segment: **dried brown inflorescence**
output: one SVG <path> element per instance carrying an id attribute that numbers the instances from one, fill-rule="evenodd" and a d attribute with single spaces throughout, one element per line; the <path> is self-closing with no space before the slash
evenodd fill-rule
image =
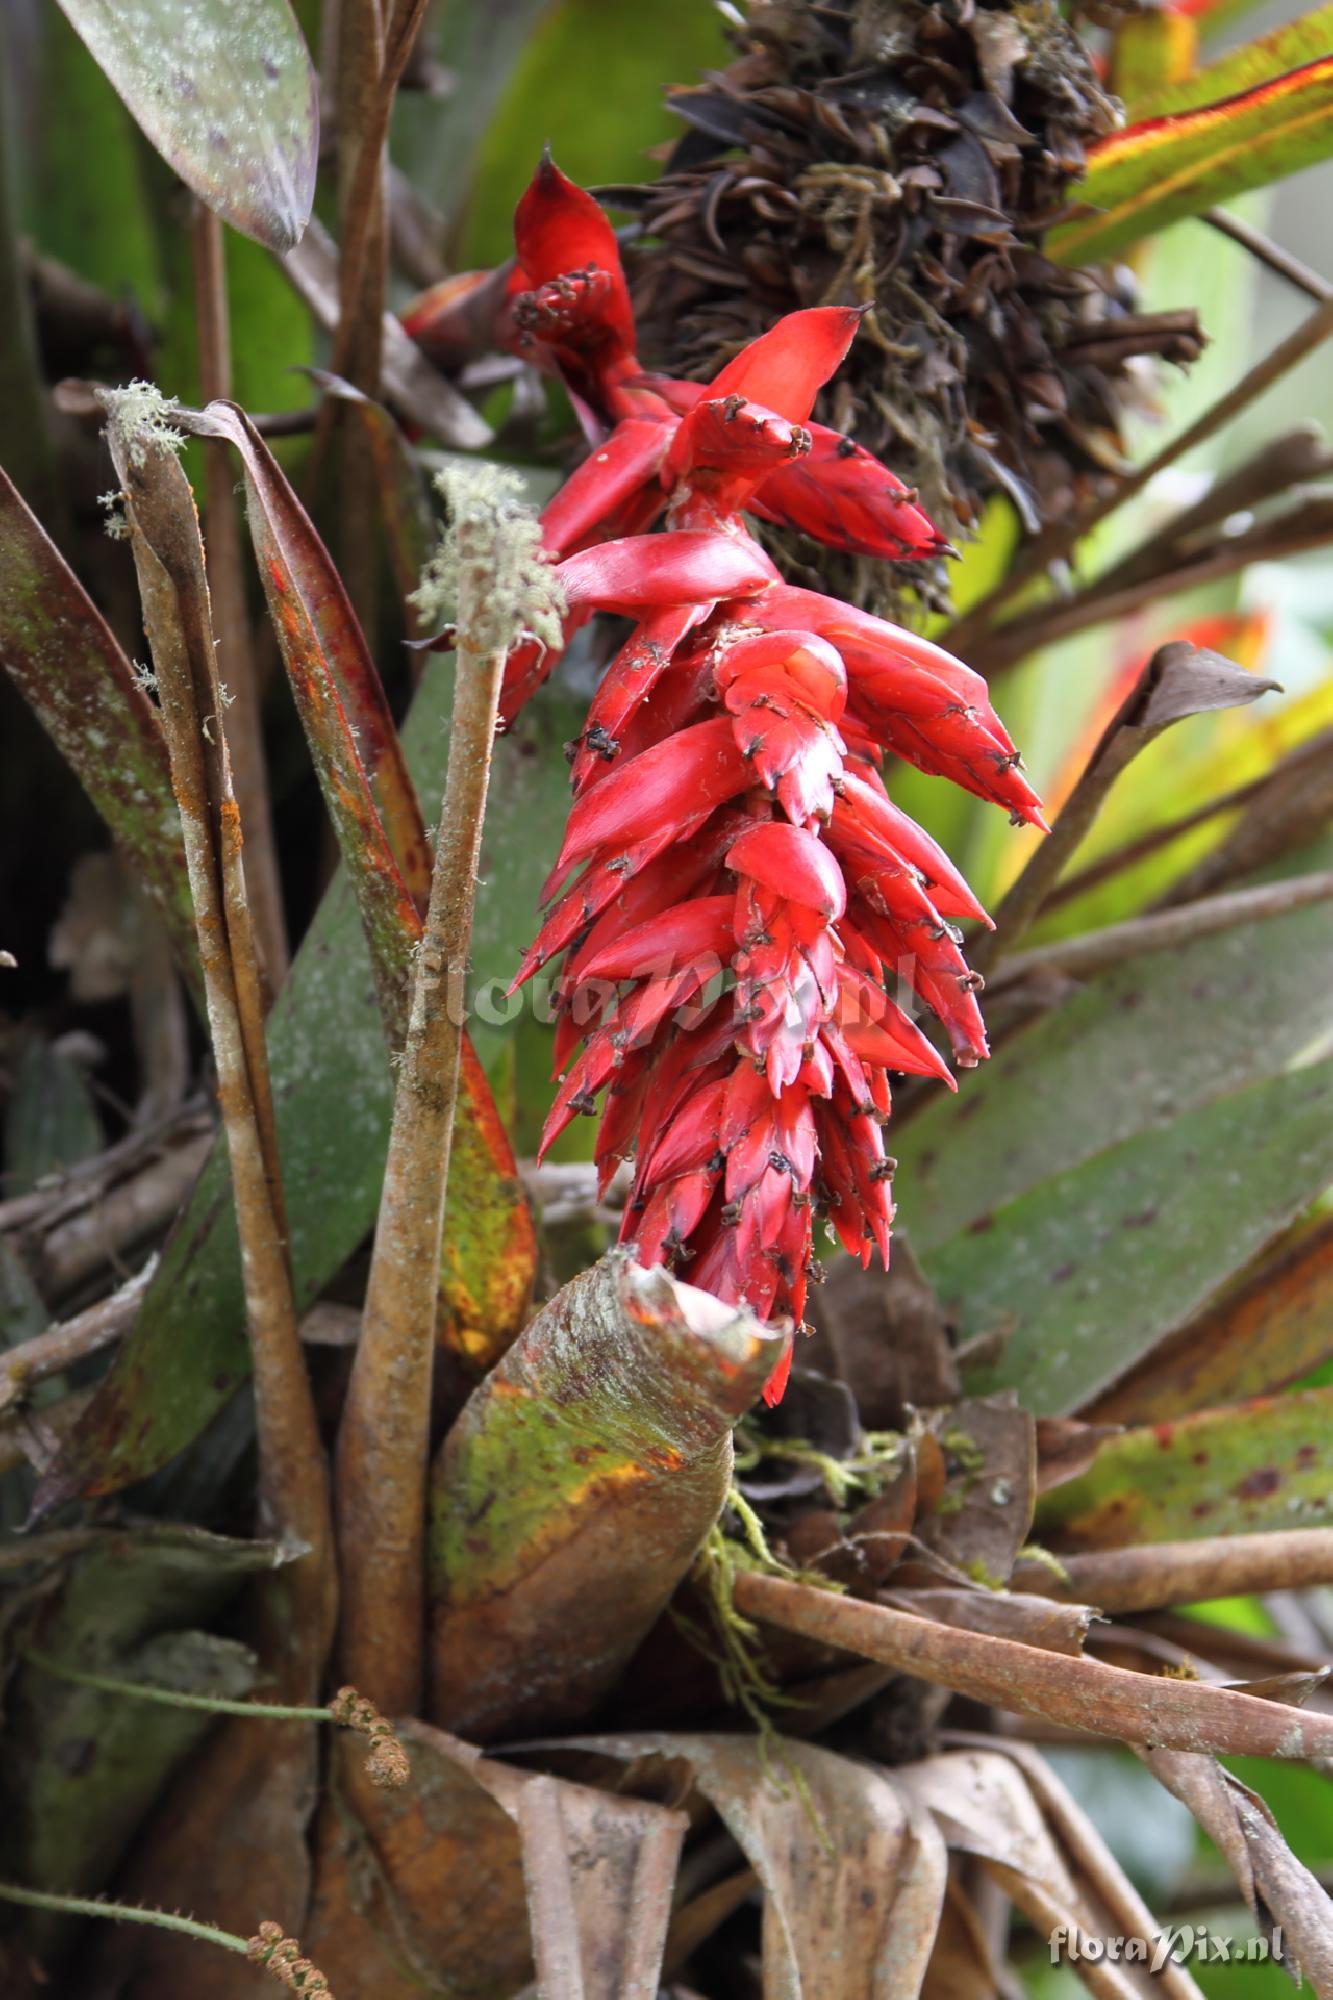
<path id="1" fill-rule="evenodd" d="M 284 1935 L 282 1926 L 270 1919 L 259 1924 L 258 1933 L 247 1941 L 247 1957 L 274 1976 L 280 1984 L 310 2000 L 310 1996 L 319 1996 L 319 2000 L 336 2000 L 324 1974 L 303 1954 L 299 1940 Z"/>
<path id="2" fill-rule="evenodd" d="M 703 379 L 732 351 L 793 306 L 859 303 L 872 308 L 850 361 L 817 413 L 889 463 L 920 491 L 929 514 L 945 532 L 971 530 L 988 495 L 1008 491 L 1031 530 L 1067 511 L 1119 468 L 1121 412 L 1142 392 L 1144 357 L 1188 363 L 1202 346 L 1194 312 L 1140 315 L 1127 271 L 1063 269 L 1043 254 L 1042 233 L 1071 205 L 1089 147 L 1114 127 L 1117 114 L 1077 36 L 1049 0 L 985 6 L 965 0 L 843 0 L 813 9 L 797 0 L 755 0 L 737 37 L 742 52 L 728 70 L 670 99 L 689 128 L 640 204 L 647 243 L 639 255 L 636 301 L 646 360 Z M 835 580 L 821 556 L 822 584 L 865 604 L 893 589 L 893 572 L 857 558 L 841 559 Z M 813 552 L 784 537 L 784 569 Z"/>

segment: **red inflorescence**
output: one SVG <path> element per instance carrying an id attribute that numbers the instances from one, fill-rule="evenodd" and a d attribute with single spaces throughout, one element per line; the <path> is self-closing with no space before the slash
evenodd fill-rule
<path id="1" fill-rule="evenodd" d="M 817 391 L 837 369 L 859 325 L 855 309 L 794 312 L 740 352 L 707 387 L 642 374 L 615 238 L 598 205 L 545 160 L 520 205 L 503 324 L 513 343 L 567 383 L 598 442 L 543 515 L 543 538 L 567 590 L 567 632 L 600 609 L 637 621 L 600 684 L 573 759 L 574 802 L 562 851 L 546 887 L 546 918 L 515 985 L 560 955 L 557 1072 L 565 1071 L 542 1143 L 603 1100 L 596 1158 L 603 1185 L 631 1152 L 636 1164 L 621 1234 L 644 1263 L 679 1262 L 691 1282 L 766 1316 L 803 1316 L 817 1214 L 854 1255 L 889 1254 L 891 1165 L 882 1142 L 893 1070 L 951 1079 L 946 1063 L 892 993 L 912 994 L 940 1019 L 961 1065 L 988 1053 L 975 990 L 952 919 L 986 917 L 945 854 L 887 797 L 880 766 L 888 751 L 1041 825 L 1040 809 L 981 678 L 935 644 L 819 593 L 787 586 L 744 524 L 744 513 L 797 526 L 834 548 L 899 559 L 935 554 L 943 544 L 908 490 L 859 446 L 808 421 Z M 534 644 L 510 656 L 503 709 L 511 717 L 554 664 Z"/>

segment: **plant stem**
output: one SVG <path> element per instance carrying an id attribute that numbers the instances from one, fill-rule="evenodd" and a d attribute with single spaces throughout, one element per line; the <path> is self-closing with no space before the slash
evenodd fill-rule
<path id="1" fill-rule="evenodd" d="M 1125 1742 L 1172 1749 L 1297 1759 L 1333 1757 L 1333 1716 L 1307 1713 L 1203 1682 L 1149 1676 L 1089 1658 L 1053 1653 L 1021 1642 L 946 1626 L 917 1615 L 863 1602 L 772 1576 L 741 1570 L 734 1579 L 734 1602 L 744 1615 L 885 1664 L 981 1702 Z"/>
<path id="2" fill-rule="evenodd" d="M 78 1669 L 29 1647 L 24 1656 L 29 1663 L 42 1671 L 80 1686 L 160 1705 L 256 1719 L 331 1722 L 333 1718 L 329 1707 L 278 1704 L 199 1695 L 184 1691 L 125 1681 Z"/>
<path id="3" fill-rule="evenodd" d="M 1282 1590 L 1298 1590 L 1333 1584 L 1333 1530 L 1311 1528 L 1273 1531 L 1060 1555 L 1065 1581 L 1039 1563 L 1024 1563 L 1015 1578 L 1015 1587 L 1046 1597 L 1094 1605 L 1100 1610 L 1118 1614 Z"/>
<path id="4" fill-rule="evenodd" d="M 145 618 L 157 673 L 173 786 L 179 804 L 221 1111 L 231 1165 L 255 1383 L 262 1509 L 274 1533 L 302 1542 L 309 1553 L 267 1580 L 259 1599 L 265 1631 L 260 1652 L 284 1693 L 298 1697 L 316 1690 L 326 1659 L 333 1619 L 331 1527 L 323 1450 L 296 1322 L 254 942 L 240 862 L 242 832 L 231 780 L 200 538 L 188 481 L 170 449 L 124 432 L 112 402 L 109 435 L 126 505 Z"/>
<path id="5" fill-rule="evenodd" d="M 1139 955 L 1178 947 L 1200 937 L 1285 914 L 1333 898 L 1333 872 L 1309 874 L 1178 905 L 1002 959 L 989 980 L 991 990 L 1013 983 L 1033 973 L 1058 973 L 1068 977 L 1087 977 Z"/>
<path id="6" fill-rule="evenodd" d="M 1322 302 L 1333 295 L 1333 288 L 1321 277 L 1302 263 L 1288 251 L 1238 216 L 1220 208 L 1212 208 L 1205 211 L 1202 219 L 1220 233 L 1238 243 L 1276 274 L 1282 276 L 1312 299 Z"/>
<path id="7" fill-rule="evenodd" d="M 142 1907 L 31 1889 L 0 1881 L 0 1900 L 38 1909 L 73 1915 L 139 1923 L 175 1932 L 247 1956 L 249 1941 L 213 1925 L 179 1914 Z"/>
<path id="8" fill-rule="evenodd" d="M 466 646 L 467 610 L 460 605 L 460 639 L 449 759 L 431 888 L 398 1084 L 362 1330 L 338 1441 L 336 1484 L 344 1613 L 342 1661 L 347 1676 L 388 1714 L 412 1713 L 419 1707 L 424 1675 L 424 1542 L 431 1386 L 446 1188 L 457 1099 L 463 1024 L 463 995 L 504 653 L 474 654 Z"/>
<path id="9" fill-rule="evenodd" d="M 255 930 L 269 991 L 283 984 L 289 960 L 263 745 L 260 694 L 247 608 L 241 540 L 227 444 L 208 440 L 203 445 L 205 476 L 205 520 L 208 580 L 222 673 L 234 702 L 228 719 L 228 743 L 246 843 L 245 876 Z M 191 232 L 200 384 L 204 403 L 231 397 L 231 359 L 223 225 L 218 215 L 196 201 Z"/>

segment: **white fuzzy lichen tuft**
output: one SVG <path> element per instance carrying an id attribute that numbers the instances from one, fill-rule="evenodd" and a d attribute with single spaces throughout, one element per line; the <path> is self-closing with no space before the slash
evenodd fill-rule
<path id="1" fill-rule="evenodd" d="M 463 644 L 476 653 L 506 652 L 527 634 L 552 650 L 562 646 L 563 590 L 541 543 L 540 524 L 534 511 L 523 501 L 521 481 L 515 473 L 480 461 L 446 468 L 435 479 L 449 512 L 449 521 L 411 599 L 426 625 L 457 624 Z"/>
<path id="2" fill-rule="evenodd" d="M 179 454 L 186 440 L 175 425 L 174 418 L 180 406 L 177 398 L 167 396 L 152 383 L 136 379 L 124 388 L 98 390 L 98 396 L 107 414 L 107 432 L 122 449 L 129 463 L 136 467 L 142 465 L 148 450 L 169 450 Z"/>
<path id="3" fill-rule="evenodd" d="M 127 540 L 129 535 L 129 528 L 124 511 L 124 496 L 119 490 L 112 490 L 98 496 L 98 504 L 103 510 L 105 516 L 103 526 L 105 534 L 112 540 Z"/>

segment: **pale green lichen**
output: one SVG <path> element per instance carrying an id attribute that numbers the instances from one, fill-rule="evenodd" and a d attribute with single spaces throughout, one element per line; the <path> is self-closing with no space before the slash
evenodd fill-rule
<path id="1" fill-rule="evenodd" d="M 542 546 L 539 519 L 522 498 L 522 483 L 514 472 L 479 461 L 444 468 L 435 479 L 450 515 L 436 551 L 423 570 L 420 585 L 410 598 L 426 626 L 457 625 L 462 643 L 476 653 L 506 652 L 528 634 L 550 649 L 562 646 L 562 620 L 566 605 L 560 582 Z"/>
<path id="2" fill-rule="evenodd" d="M 167 450 L 179 454 L 187 440 L 175 425 L 175 417 L 180 408 L 178 398 L 166 396 L 155 384 L 136 379 L 123 388 L 97 390 L 98 397 L 107 414 L 107 432 L 114 445 L 120 445 L 130 466 L 141 466 L 149 450 Z"/>

